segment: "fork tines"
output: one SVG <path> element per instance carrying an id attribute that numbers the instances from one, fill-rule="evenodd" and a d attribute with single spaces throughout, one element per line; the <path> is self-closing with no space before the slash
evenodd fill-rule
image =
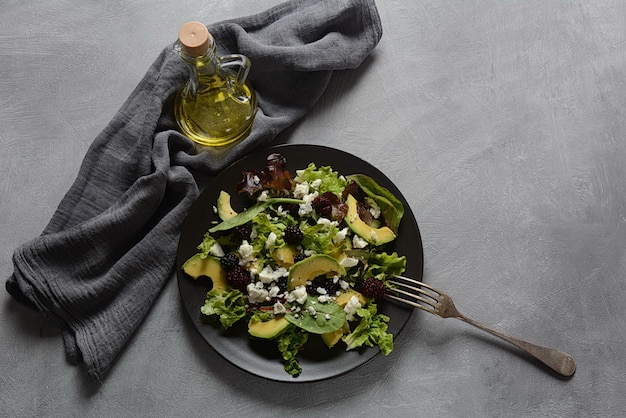
<path id="1" fill-rule="evenodd" d="M 402 276 L 395 275 L 393 279 L 388 279 L 387 283 L 395 287 L 387 291 L 386 297 L 407 304 L 416 308 L 424 310 L 434 314 L 439 305 L 440 292 L 436 289 L 422 282 Z"/>

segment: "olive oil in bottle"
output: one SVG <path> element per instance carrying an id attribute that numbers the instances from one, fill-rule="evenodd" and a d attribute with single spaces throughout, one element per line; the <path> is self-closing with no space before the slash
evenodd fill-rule
<path id="1" fill-rule="evenodd" d="M 245 137 L 250 131 L 257 109 L 255 93 L 247 78 L 251 64 L 247 57 L 237 54 L 217 56 L 215 42 L 204 24 L 197 22 L 188 22 L 180 28 L 178 40 L 173 47 L 189 68 L 189 78 L 175 99 L 175 116 L 182 132 L 199 145 L 213 147 L 228 145 Z"/>

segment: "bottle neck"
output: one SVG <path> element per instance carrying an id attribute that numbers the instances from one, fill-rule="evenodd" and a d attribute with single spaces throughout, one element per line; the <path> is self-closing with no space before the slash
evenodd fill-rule
<path id="1" fill-rule="evenodd" d="M 219 76 L 219 61 L 216 53 L 216 49 L 214 43 L 203 55 L 191 55 L 186 52 L 184 46 L 179 42 L 174 43 L 174 51 L 179 55 L 181 59 L 187 66 L 189 74 L 188 81 L 185 86 L 183 93 L 188 97 L 194 97 L 198 92 L 203 90 L 207 84 L 214 82 L 215 78 Z"/>

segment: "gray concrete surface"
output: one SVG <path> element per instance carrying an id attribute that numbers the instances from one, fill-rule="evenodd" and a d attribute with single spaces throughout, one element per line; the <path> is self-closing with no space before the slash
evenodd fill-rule
<path id="1" fill-rule="evenodd" d="M 621 1 L 448 1 L 378 0 L 385 35 L 374 52 L 359 70 L 337 73 L 322 100 L 306 118 L 279 138 L 279 142 L 329 145 L 353 153 L 383 170 L 402 190 L 418 220 L 424 242 L 425 280 L 449 292 L 463 312 L 501 330 L 572 353 L 579 366 L 572 380 L 559 379 L 514 350 L 460 322 L 417 313 L 397 339 L 394 353 L 329 381 L 304 384 L 275 383 L 249 375 L 226 362 L 203 342 L 184 316 L 173 277 L 102 385 L 88 382 L 82 369 L 67 364 L 59 331 L 0 291 L 0 416 L 189 416 L 432 417 L 537 416 L 626 416 L 626 305 L 626 178 L 624 166 L 626 159 L 626 6 Z M 87 147 L 123 103 L 162 48 L 175 39 L 178 27 L 187 20 L 210 22 L 255 13 L 279 3 L 275 0 L 172 1 L 1 1 L 0 11 L 0 277 L 11 275 L 13 248 L 39 235 L 73 180 Z"/>

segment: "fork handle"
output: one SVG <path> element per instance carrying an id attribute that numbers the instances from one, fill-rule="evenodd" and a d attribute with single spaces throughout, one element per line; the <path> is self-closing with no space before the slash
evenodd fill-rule
<path id="1" fill-rule="evenodd" d="M 461 314 L 456 317 L 465 322 L 504 340 L 517 347 L 543 363 L 559 374 L 566 377 L 570 377 L 576 372 L 576 365 L 574 359 L 567 353 L 551 348 L 538 345 L 525 340 L 502 333 L 484 325 Z"/>

